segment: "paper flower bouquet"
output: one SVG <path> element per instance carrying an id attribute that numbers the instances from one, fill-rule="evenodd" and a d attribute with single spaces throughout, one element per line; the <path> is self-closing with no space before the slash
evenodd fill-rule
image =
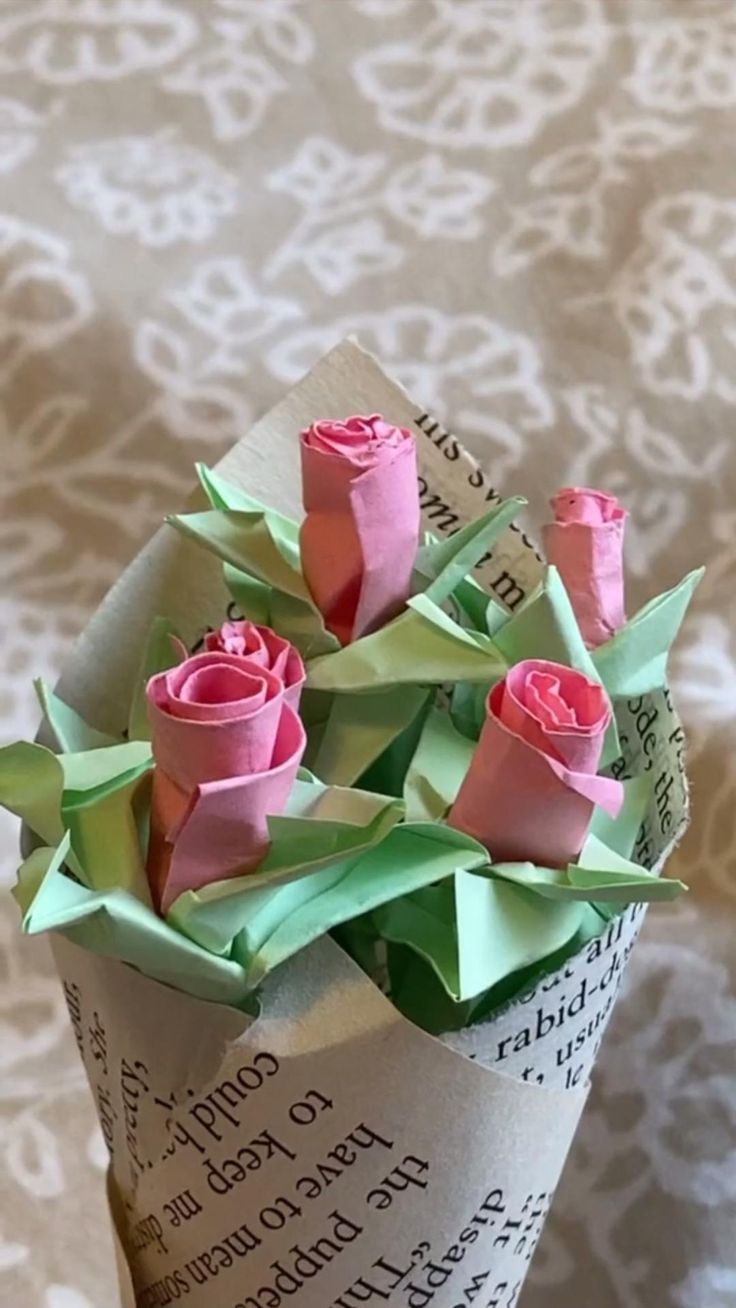
<path id="1" fill-rule="evenodd" d="M 91 623 L 57 691 L 38 686 L 46 723 L 40 740 L 0 750 L 0 800 L 24 820 L 25 856 L 16 891 L 27 933 L 49 932 L 111 1157 L 109 1184 L 124 1304 L 147 1308 L 184 1301 L 196 1308 L 336 1308 L 515 1303 L 585 1098 L 588 1077 L 645 904 L 685 889 L 659 873 L 687 817 L 682 735 L 666 685 L 666 660 L 699 573 L 625 619 L 622 552 L 625 512 L 610 495 L 572 487 L 555 495 L 543 562 L 512 521 L 523 501 L 501 500 L 453 438 L 386 380 L 371 359 L 348 342 L 325 359 L 213 472 L 203 467 L 194 511 L 172 517 L 113 590 Z"/>

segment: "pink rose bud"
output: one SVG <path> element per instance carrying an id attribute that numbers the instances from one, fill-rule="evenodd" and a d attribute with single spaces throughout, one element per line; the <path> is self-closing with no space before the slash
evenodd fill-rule
<path id="1" fill-rule="evenodd" d="M 292 788 L 306 744 L 305 730 L 294 707 L 289 703 L 283 677 L 252 656 L 208 650 L 149 680 L 147 694 L 155 766 L 147 870 L 155 904 L 164 914 L 181 892 L 255 869 L 265 856 L 269 843 L 267 817 L 282 812 Z"/>
<path id="2" fill-rule="evenodd" d="M 343 421 L 320 420 L 300 434 L 303 498 L 306 515 L 300 538 L 303 571 L 311 593 L 328 627 L 344 645 L 380 627 L 400 612 L 409 597 L 411 576 L 419 541 L 420 519 L 415 441 L 411 431 L 394 426 L 376 414 L 367 417 L 355 416 Z"/>
<path id="3" fill-rule="evenodd" d="M 542 529 L 547 560 L 558 569 L 570 599 L 587 648 L 594 648 L 606 641 L 625 623 L 623 563 L 623 541 L 626 513 L 615 497 L 591 489 L 571 487 L 560 489 L 551 501 L 556 520 Z"/>
<path id="4" fill-rule="evenodd" d="M 615 817 L 624 798 L 621 782 L 596 775 L 605 735 L 611 720 L 611 709 L 603 688 L 580 672 L 545 660 L 527 660 L 516 664 L 487 697 L 487 715 L 474 756 L 448 819 L 450 825 L 474 837 L 488 849 L 494 863 L 528 861 L 539 866 L 562 867 L 575 860 L 582 849 L 596 803 Z"/>
<path id="5" fill-rule="evenodd" d="M 271 628 L 257 625 L 248 620 L 226 621 L 218 630 L 207 634 L 204 644 L 207 651 L 218 651 L 247 657 L 276 674 L 283 681 L 285 701 L 298 710 L 302 689 L 307 676 L 300 654 L 289 641 L 275 633 Z"/>

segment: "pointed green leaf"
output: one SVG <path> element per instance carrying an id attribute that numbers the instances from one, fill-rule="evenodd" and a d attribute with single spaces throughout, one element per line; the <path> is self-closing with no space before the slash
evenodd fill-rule
<path id="1" fill-rule="evenodd" d="M 339 880 L 328 877 L 311 885 L 308 878 L 275 892 L 284 897 L 281 905 L 270 906 L 277 916 L 281 907 L 281 920 L 268 937 L 256 949 L 250 948 L 246 931 L 234 941 L 233 954 L 248 966 L 251 983 L 255 985 L 274 967 L 340 923 L 372 910 L 392 899 L 443 879 L 460 866 L 477 866 L 487 859 L 487 853 L 472 840 L 448 829 L 426 824 L 406 824 L 395 828 L 384 841 L 356 860 Z M 295 903 L 292 893 L 301 888 L 305 897 L 303 903 Z"/>
<path id="2" fill-rule="evenodd" d="M 259 625 L 273 626 L 271 616 L 271 604 L 272 588 L 266 584 L 227 563 L 223 563 L 223 575 L 225 584 L 239 610 L 241 616 Z"/>
<path id="3" fill-rule="evenodd" d="M 273 589 L 270 598 L 271 624 L 276 631 L 290 641 L 299 650 L 305 662 L 341 649 L 336 636 L 325 628 L 324 621 L 321 614 L 313 605 L 311 601 L 306 602 L 280 591 Z"/>
<path id="4" fill-rule="evenodd" d="M 74 943 L 95 953 L 131 964 L 149 977 L 206 1000 L 243 1007 L 250 1001 L 244 969 L 236 962 L 210 954 L 169 926 L 143 903 L 123 890 L 93 891 L 65 876 L 61 868 L 65 855 L 62 846 L 50 860 L 45 876 L 25 913 L 22 930 L 31 935 L 57 930 Z"/>
<path id="5" fill-rule="evenodd" d="M 262 514 L 277 534 L 298 547 L 299 525 L 294 520 L 272 508 L 263 504 L 240 487 L 228 481 L 202 463 L 196 463 L 195 467 L 200 482 L 213 509 L 228 511 L 239 511 Z"/>
<path id="6" fill-rule="evenodd" d="M 369 767 L 410 724 L 425 705 L 429 692 L 422 687 L 402 686 L 377 691 L 335 696 L 318 751 L 312 760 L 314 771 L 326 783 L 343 786 L 353 785 Z"/>
<path id="7" fill-rule="evenodd" d="M 57 848 L 42 846 L 34 849 L 18 870 L 16 885 L 12 888 L 12 893 L 20 909 L 24 928 L 26 918 L 33 902 L 46 876 L 51 872 L 55 873 L 62 868 L 69 854 L 70 840 L 69 833 L 66 832 Z"/>
<path id="8" fill-rule="evenodd" d="M 478 518 L 448 537 L 423 546 L 419 549 L 415 563 L 415 590 L 422 590 L 435 604 L 442 605 L 459 584 L 476 565 L 527 501 L 518 497 L 503 501 Z"/>
<path id="9" fill-rule="evenodd" d="M 311 604 L 309 592 L 301 572 L 298 548 L 288 536 L 279 534 L 265 511 L 214 511 L 172 516 L 166 519 L 172 527 L 212 552 L 224 562 L 274 588 Z"/>
<path id="10" fill-rule="evenodd" d="M 411 904 L 397 900 L 385 906 L 375 916 L 381 934 L 386 940 L 412 948 L 429 963 L 452 999 L 457 1002 L 473 999 L 509 976 L 559 950 L 577 933 L 585 906 L 567 903 L 550 905 L 526 891 L 468 870 L 454 872 L 451 900 L 432 891 L 411 896 Z"/>
<path id="11" fill-rule="evenodd" d="M 64 776 L 60 759 L 49 750 L 38 744 L 19 742 L 0 748 L 0 804 L 20 818 L 47 845 L 57 846 L 65 833 L 61 817 L 61 806 Z"/>
<path id="12" fill-rule="evenodd" d="M 624 799 L 621 809 L 615 818 L 610 816 L 599 806 L 595 806 L 589 831 L 591 836 L 596 836 L 600 842 L 624 858 L 629 859 L 633 851 L 639 831 L 646 815 L 652 797 L 654 780 L 652 772 L 644 775 L 623 781 Z"/>
<path id="13" fill-rule="evenodd" d="M 314 688 L 342 693 L 405 684 L 436 684 L 458 680 L 485 681 L 505 674 L 506 665 L 490 638 L 480 633 L 464 630 L 427 597 L 420 594 L 411 599 L 407 610 L 379 631 L 354 642 L 335 653 L 315 660 L 309 668 L 308 684 Z"/>
<path id="14" fill-rule="evenodd" d="M 196 891 L 187 891 L 174 902 L 166 919 L 213 952 L 225 952 L 238 932 L 249 930 L 262 904 L 269 913 L 271 902 L 287 885 L 296 881 L 308 883 L 302 891 L 295 891 L 277 902 L 286 903 L 316 893 L 315 873 L 338 863 L 340 877 L 362 852 L 383 841 L 405 812 L 400 801 L 358 790 L 296 782 L 285 815 L 268 818 L 272 845 L 265 859 L 256 872 L 207 885 Z"/>
<path id="15" fill-rule="evenodd" d="M 592 656 L 598 674 L 611 698 L 633 698 L 665 687 L 668 655 L 693 594 L 704 573 L 702 568 L 691 572 L 673 589 L 652 599 L 609 640 L 593 651 Z"/>
<path id="16" fill-rule="evenodd" d="M 51 728 L 60 750 L 64 752 L 76 752 L 98 748 L 116 743 L 115 738 L 97 730 L 85 722 L 77 712 L 61 700 L 42 678 L 37 678 L 33 684 L 44 715 Z"/>
<path id="17" fill-rule="evenodd" d="M 668 878 L 661 878 L 609 849 L 594 836 L 588 836 L 578 864 L 571 864 L 565 869 L 554 869 L 538 867 L 528 863 L 514 863 L 494 865 L 489 871 L 489 876 L 513 883 L 537 894 L 546 900 L 615 902 L 620 906 L 631 903 L 671 900 L 687 889 L 682 883 Z"/>
<path id="18" fill-rule="evenodd" d="M 446 711 L 434 708 L 427 717 L 419 743 L 406 777 L 404 789 L 408 820 L 441 820 L 454 801 L 471 762 L 475 747 L 473 743 L 456 730 Z"/>

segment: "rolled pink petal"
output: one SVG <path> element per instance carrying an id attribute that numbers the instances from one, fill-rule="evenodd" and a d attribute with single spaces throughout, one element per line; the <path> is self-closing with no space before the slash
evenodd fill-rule
<path id="1" fill-rule="evenodd" d="M 254 871 L 262 861 L 269 848 L 268 817 L 283 811 L 294 783 L 306 742 L 304 727 L 294 709 L 285 702 L 280 723 L 271 767 L 264 772 L 199 784 L 189 797 L 184 796 L 165 774 L 157 769 L 154 774 L 153 811 L 159 815 L 159 823 L 155 824 L 156 858 L 163 867 L 164 878 L 159 900 L 161 913 L 166 913 L 178 896 L 188 890 L 196 890 L 209 883 Z M 160 828 L 160 817 L 168 818 L 168 827 L 162 832 Z"/>
<path id="2" fill-rule="evenodd" d="M 557 568 L 570 598 L 584 641 L 589 648 L 594 648 L 606 641 L 625 623 L 623 559 L 623 542 L 626 512 L 613 496 L 591 489 L 573 487 L 561 489 L 551 501 L 556 521 L 543 527 L 543 540 L 548 561 Z"/>
<path id="3" fill-rule="evenodd" d="M 602 687 L 578 671 L 543 660 L 528 660 L 513 666 L 506 678 L 492 689 L 487 700 L 487 717 L 471 764 L 448 818 L 450 825 L 474 837 L 488 849 L 494 863 L 525 861 L 548 867 L 563 867 L 577 858 L 583 846 L 596 804 L 615 817 L 624 798 L 621 782 L 596 775 L 605 735 L 611 720 L 611 709 Z"/>
<path id="4" fill-rule="evenodd" d="M 283 679 L 254 656 L 209 649 L 152 678 L 146 686 L 155 766 L 147 870 L 156 906 L 164 913 L 182 890 L 195 888 L 257 867 L 268 847 L 267 817 L 282 811 L 294 782 L 307 740 L 295 707 L 287 701 Z M 295 681 L 289 690 L 298 695 L 299 685 Z M 287 654 L 283 666 L 294 668 Z M 269 642 L 264 635 L 263 648 L 268 654 Z"/>
<path id="5" fill-rule="evenodd" d="M 302 689 L 307 676 L 301 656 L 292 644 L 268 627 L 258 625 L 248 620 L 237 620 L 224 623 L 217 631 L 209 632 L 205 638 L 205 650 L 212 652 L 222 652 L 249 657 L 282 679 L 286 701 L 298 710 Z"/>
<path id="6" fill-rule="evenodd" d="M 415 439 L 409 430 L 392 425 L 377 415 L 355 416 L 343 421 L 320 420 L 300 434 L 303 498 L 306 517 L 300 532 L 302 566 L 309 589 L 327 625 L 343 645 L 379 628 L 402 610 L 409 596 L 411 576 L 419 541 L 420 520 Z"/>

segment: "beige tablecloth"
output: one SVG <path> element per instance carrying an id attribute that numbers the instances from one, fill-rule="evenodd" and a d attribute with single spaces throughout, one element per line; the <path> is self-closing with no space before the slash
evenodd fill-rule
<path id="1" fill-rule="evenodd" d="M 189 482 L 194 458 L 214 458 L 329 345 L 350 330 L 463 437 L 503 488 L 531 496 L 530 522 L 542 520 L 546 496 L 561 482 L 593 483 L 614 490 L 632 510 L 628 552 L 631 608 L 703 559 L 709 566 L 672 671 L 691 736 L 694 824 L 677 863 L 694 890 L 677 909 L 652 911 L 601 1056 L 595 1089 L 526 1293 L 524 1308 L 727 1308 L 736 1304 L 736 689 L 736 462 L 732 434 L 736 408 L 736 10 L 728 0 L 193 0 L 0 0 L 0 427 L 2 431 L 2 737 L 34 731 L 33 672 L 52 676 L 95 602 Z M 0 1300 L 10 1308 L 112 1308 L 113 1264 L 102 1200 L 103 1150 L 44 946 L 21 944 L 12 902 L 2 898 L 0 973 Z M 15 829 L 2 823 L 4 877 L 13 876 Z"/>

